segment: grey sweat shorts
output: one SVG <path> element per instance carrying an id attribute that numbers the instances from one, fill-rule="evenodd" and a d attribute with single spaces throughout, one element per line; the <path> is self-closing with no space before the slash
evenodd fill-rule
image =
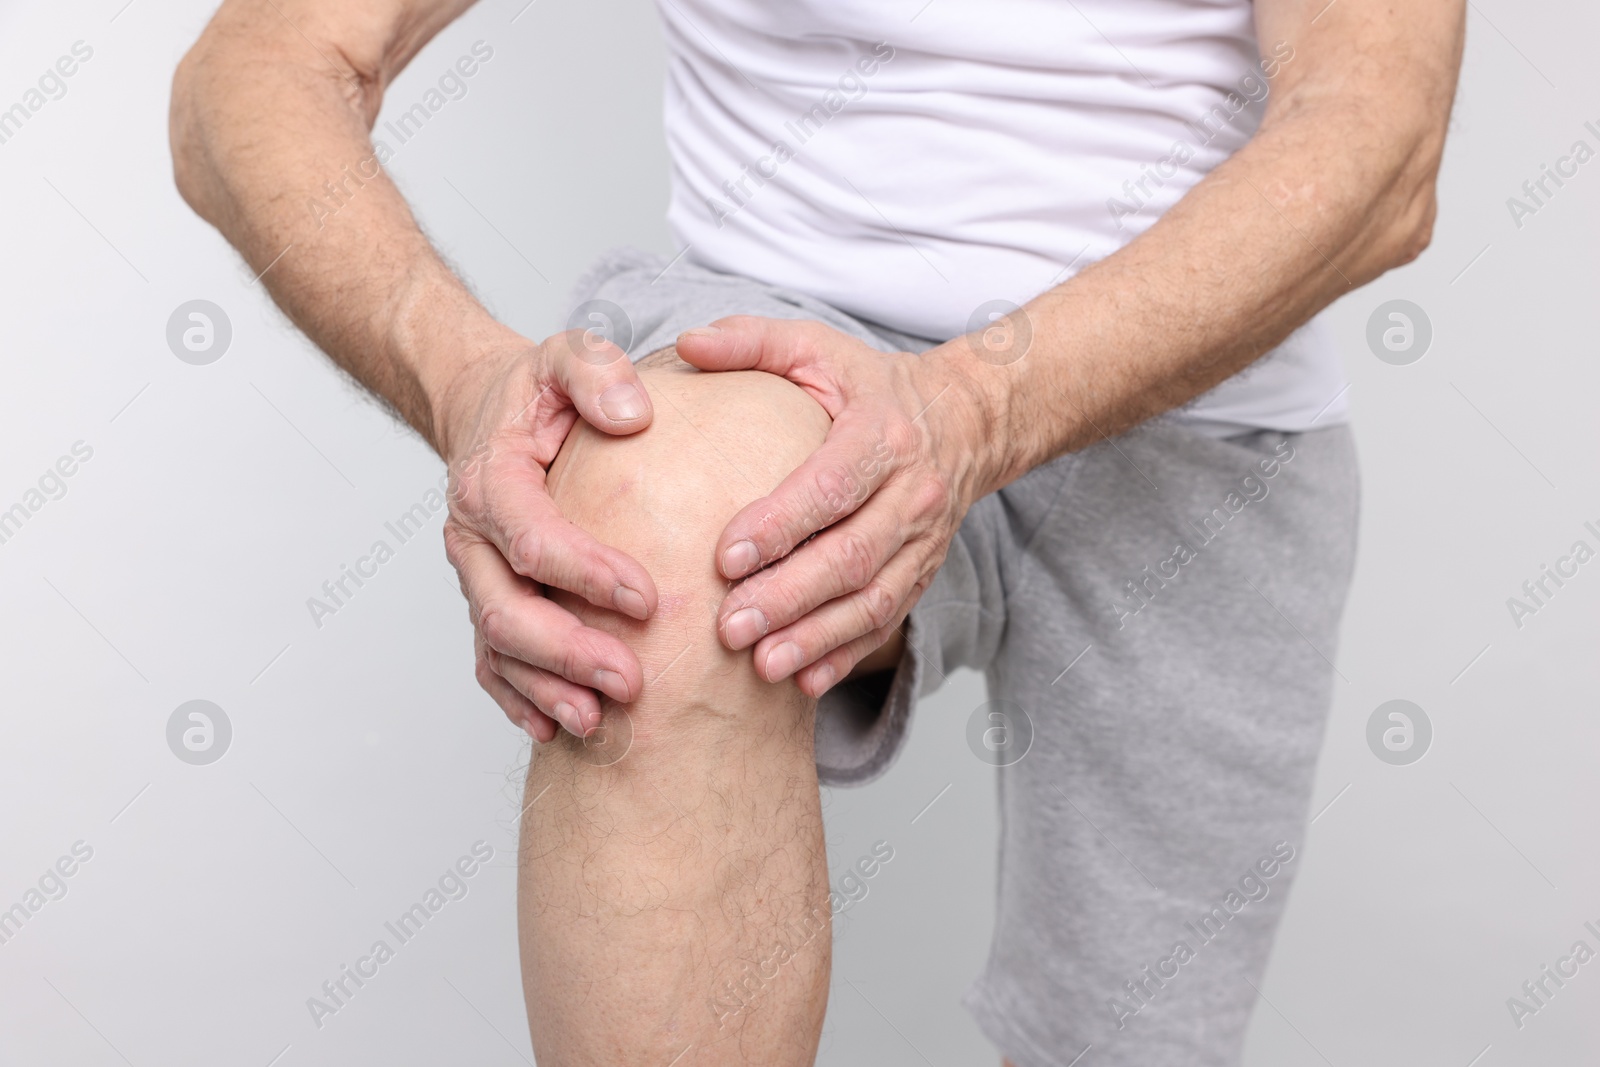
<path id="1" fill-rule="evenodd" d="M 1358 511 L 1358 467 L 1347 427 L 1218 437 L 1167 416 L 1038 468 L 975 505 L 906 627 L 908 650 L 894 675 L 838 686 L 819 706 L 816 739 L 818 774 L 830 784 L 862 783 L 885 772 L 902 746 L 915 703 L 960 666 L 985 671 L 989 696 L 976 741 L 998 767 L 1002 834 L 997 920 L 989 963 L 965 1000 L 981 1027 L 1018 1067 L 1066 1067 L 1092 1045 L 1083 1067 L 1219 1067 L 1236 1064 L 1278 919 L 1302 856 L 1312 777 L 1330 703 L 1338 625 L 1352 571 Z M 819 320 L 882 350 L 922 351 L 933 343 L 861 321 L 804 295 L 631 250 L 609 253 L 579 283 L 574 301 L 586 323 L 625 318 L 627 350 L 636 359 L 669 345 L 680 330 L 735 313 Z"/>

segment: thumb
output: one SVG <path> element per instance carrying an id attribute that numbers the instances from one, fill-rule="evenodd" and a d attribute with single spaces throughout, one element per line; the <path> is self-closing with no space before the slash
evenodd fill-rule
<path id="1" fill-rule="evenodd" d="M 545 346 L 551 380 L 566 394 L 585 421 L 608 434 L 622 435 L 634 433 L 649 425 L 653 416 L 652 404 L 632 362 L 620 348 L 593 331 L 575 329 L 550 337 Z"/>
<path id="2" fill-rule="evenodd" d="M 709 325 L 684 331 L 676 340 L 676 350 L 683 360 L 699 369 L 709 371 L 742 370 L 760 370 L 787 377 L 795 370 L 813 364 L 818 359 L 826 334 L 835 332 L 822 323 L 806 320 L 777 319 L 758 316 L 730 316 Z"/>

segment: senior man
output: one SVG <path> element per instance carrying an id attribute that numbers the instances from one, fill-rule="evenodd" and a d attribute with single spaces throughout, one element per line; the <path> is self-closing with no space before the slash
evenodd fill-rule
<path id="1" fill-rule="evenodd" d="M 533 1044 L 541 1065 L 806 1064 L 814 1060 L 828 990 L 831 923 L 817 781 L 860 782 L 884 771 L 904 738 L 913 702 L 958 665 L 985 669 L 992 701 L 975 719 L 1000 772 L 1003 839 L 994 950 L 967 1004 L 1013 1065 L 1215 1065 L 1235 1062 L 1296 858 L 1330 692 L 1336 631 L 1352 565 L 1358 491 L 1341 371 L 1320 310 L 1425 248 L 1464 32 L 1461 0 L 930 0 L 671 0 L 660 7 L 669 53 L 666 117 L 678 258 L 609 254 L 578 287 L 584 326 L 536 344 L 494 321 L 436 255 L 381 167 L 388 147 L 371 134 L 387 84 L 470 0 L 227 0 L 177 72 L 171 129 L 179 190 L 241 251 L 297 325 L 435 446 L 453 476 L 446 544 L 471 607 L 481 685 L 542 744 L 530 766 L 519 892 L 521 956 Z"/>

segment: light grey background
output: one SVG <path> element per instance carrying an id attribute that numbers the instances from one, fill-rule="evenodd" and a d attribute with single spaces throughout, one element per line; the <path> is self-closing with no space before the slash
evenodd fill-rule
<path id="1" fill-rule="evenodd" d="M 81 439 L 94 455 L 0 552 L 0 908 L 8 907 L 80 839 L 94 855 L 0 953 L 0 1062 L 22 1064 L 516 1064 L 530 1060 L 515 958 L 512 851 L 527 744 L 472 682 L 469 624 L 433 523 L 318 630 L 304 603 L 438 480 L 441 465 L 294 334 L 219 237 L 185 209 L 171 183 L 165 128 L 171 70 L 210 13 L 205 1 L 0 6 L 0 107 L 10 106 L 77 39 L 94 57 L 0 152 L 1 510 Z M 1591 562 L 1519 631 L 1505 601 L 1600 519 L 1596 297 L 1600 159 L 1517 228 L 1505 200 L 1600 122 L 1599 14 L 1591 3 L 1475 2 L 1433 248 L 1417 263 L 1343 299 L 1332 315 L 1350 376 L 1365 487 L 1360 563 L 1337 657 L 1339 681 L 1302 867 L 1250 1035 L 1250 1066 L 1576 1064 L 1600 1049 L 1600 962 L 1591 963 L 1519 1031 L 1504 1002 L 1600 920 L 1596 689 L 1600 562 Z M 495 57 L 391 164 L 429 231 L 496 312 L 535 338 L 560 328 L 567 285 L 599 250 L 623 242 L 673 254 L 662 220 L 667 166 L 659 124 L 662 42 L 647 0 L 487 0 L 429 47 L 390 91 L 390 115 L 481 38 Z M 896 855 L 837 926 L 834 989 L 821 1063 L 986 1064 L 997 1057 L 957 1001 L 983 962 L 993 911 L 994 778 L 963 743 L 982 680 L 966 673 L 921 706 L 910 748 L 886 780 L 825 796 L 833 871 L 887 839 Z M 498 850 L 492 865 L 319 1031 L 304 1002 L 479 839 Z M 1395 697 L 1417 701 L 1433 719 L 1433 750 L 1411 767 L 1381 763 L 1364 741 L 1371 710 Z M 1414 366 L 1387 366 L 1366 349 L 1367 316 L 1392 297 L 1416 301 L 1433 321 L 1433 348 Z M 232 318 L 232 348 L 209 367 L 180 363 L 165 345 L 167 316 L 197 297 L 217 302 Z M 232 749 L 209 767 L 180 762 L 166 746 L 167 717 L 194 698 L 217 702 L 232 720 Z"/>

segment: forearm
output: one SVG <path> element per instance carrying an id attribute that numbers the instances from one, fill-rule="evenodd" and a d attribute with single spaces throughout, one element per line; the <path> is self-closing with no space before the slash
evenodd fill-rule
<path id="1" fill-rule="evenodd" d="M 387 81 L 453 11 L 432 12 L 424 22 L 399 20 L 384 40 L 346 47 L 339 30 L 302 5 L 226 4 L 179 68 L 174 84 L 171 129 L 177 183 L 186 200 L 239 250 L 290 318 L 337 363 L 383 399 L 442 452 L 439 405 L 458 369 L 477 354 L 524 341 L 493 320 L 437 256 L 375 154 L 369 133 Z"/>
<path id="2" fill-rule="evenodd" d="M 1379 84 L 1379 71 L 1348 70 L 1336 85 L 1310 84 L 1279 102 L 1253 141 L 1215 170 L 1139 238 L 1025 307 L 1033 335 L 1028 357 L 1006 367 L 973 366 L 988 385 L 995 440 L 1009 443 L 990 476 L 993 489 L 1043 462 L 1112 435 L 1191 400 L 1261 357 L 1334 300 L 1421 253 L 1429 238 L 1435 207 L 1433 191 L 1459 56 L 1459 32 L 1454 44 L 1440 49 L 1443 68 L 1390 76 L 1386 96 L 1348 86 Z"/>

